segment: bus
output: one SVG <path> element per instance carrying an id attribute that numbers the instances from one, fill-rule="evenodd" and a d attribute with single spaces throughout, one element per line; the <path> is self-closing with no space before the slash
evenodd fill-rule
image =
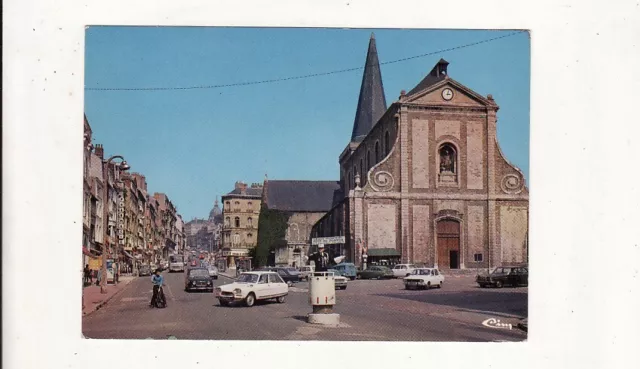
<path id="1" fill-rule="evenodd" d="M 176 254 L 174 255 L 170 255 L 169 260 L 169 272 L 183 272 L 185 264 L 184 263 L 184 259 L 182 255 L 180 254 Z"/>

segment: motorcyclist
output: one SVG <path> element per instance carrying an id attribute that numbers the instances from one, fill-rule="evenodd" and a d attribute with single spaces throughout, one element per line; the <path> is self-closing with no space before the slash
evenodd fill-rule
<path id="1" fill-rule="evenodd" d="M 159 267 L 152 276 L 151 280 L 153 285 L 153 293 L 152 298 L 150 303 L 150 307 L 155 307 L 155 303 L 157 298 L 158 298 L 159 290 L 163 284 L 164 280 L 160 270 Z"/>

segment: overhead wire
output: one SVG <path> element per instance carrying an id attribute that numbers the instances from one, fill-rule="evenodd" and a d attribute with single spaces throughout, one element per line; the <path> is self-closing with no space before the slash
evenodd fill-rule
<path id="1" fill-rule="evenodd" d="M 338 70 L 295 76 L 255 81 L 210 85 L 175 87 L 84 87 L 88 91 L 156 91 L 179 90 L 212 89 L 230 87 L 264 84 L 303 79 L 311 78 L 330 75 L 350 72 L 364 69 L 366 66 L 356 67 Z M 513 36 L 527 31 L 521 30 L 504 35 L 475 42 L 448 48 L 409 57 L 378 63 L 381 65 L 387 65 L 447 52 L 453 51 L 486 43 Z"/>

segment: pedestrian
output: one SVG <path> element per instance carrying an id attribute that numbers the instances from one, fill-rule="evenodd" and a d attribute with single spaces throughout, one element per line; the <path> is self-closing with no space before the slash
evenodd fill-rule
<path id="1" fill-rule="evenodd" d="M 158 293 L 159 289 L 163 284 L 163 278 L 160 272 L 160 269 L 156 269 L 154 274 L 152 275 L 153 293 L 152 298 L 150 303 L 150 307 L 155 307 L 155 303 L 157 298 L 158 298 Z"/>
<path id="2" fill-rule="evenodd" d="M 102 275 L 102 271 L 100 270 L 97 271 L 96 284 L 98 286 L 100 286 L 100 283 Z"/>
<path id="3" fill-rule="evenodd" d="M 83 282 L 86 287 L 87 283 L 89 286 L 91 283 L 91 271 L 88 264 L 86 264 L 83 271 L 84 277 L 84 278 Z"/>

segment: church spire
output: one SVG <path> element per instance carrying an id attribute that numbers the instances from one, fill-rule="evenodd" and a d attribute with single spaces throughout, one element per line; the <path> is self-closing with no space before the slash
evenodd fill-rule
<path id="1" fill-rule="evenodd" d="M 382 116 L 387 109 L 376 45 L 374 33 L 372 33 L 370 39 L 358 102 L 351 140 L 353 142 L 359 142 L 363 139 Z"/>

